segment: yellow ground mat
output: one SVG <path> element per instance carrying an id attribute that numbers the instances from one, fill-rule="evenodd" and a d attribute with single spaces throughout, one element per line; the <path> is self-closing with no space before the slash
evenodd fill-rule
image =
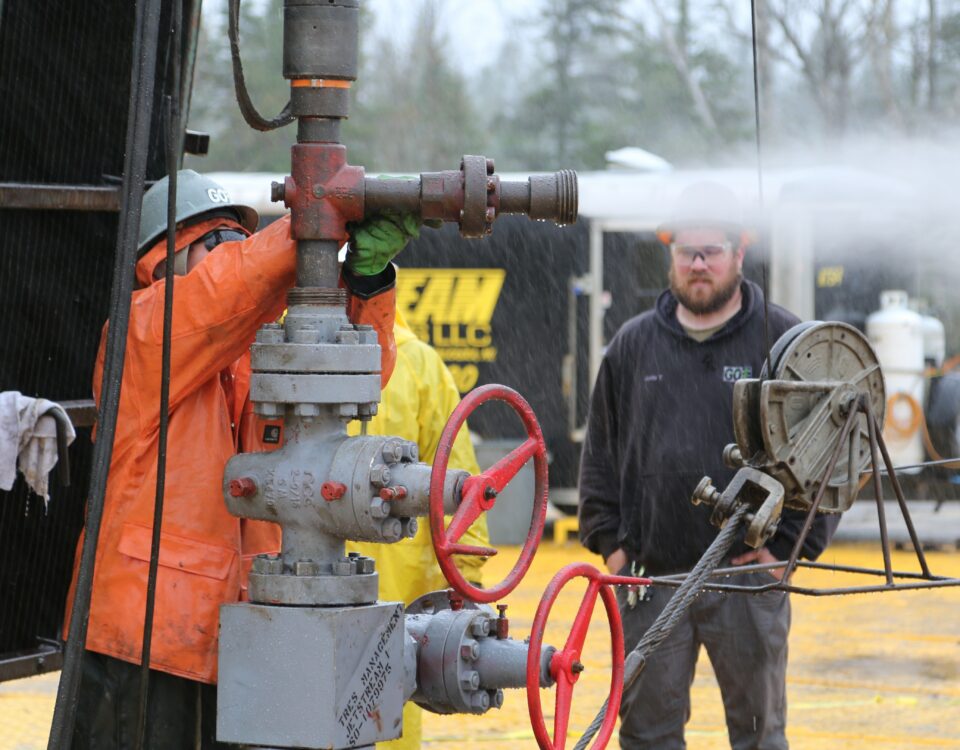
<path id="1" fill-rule="evenodd" d="M 820 598 L 794 596 L 788 684 L 789 737 L 793 750 L 838 750 L 858 747 L 873 750 L 960 749 L 960 589 L 933 590 Z M 508 691 L 503 709 L 479 717 L 423 715 L 424 747 L 430 750 L 524 750 L 535 747 L 523 691 Z M 0 750 L 35 750 L 46 746 L 58 675 L 49 675 L 0 685 Z M 600 562 L 572 540 L 562 546 L 544 542 L 523 584 L 507 600 L 513 638 L 527 637 L 539 598 L 553 574 L 565 564 L 576 561 Z M 609 689 L 610 647 L 602 608 L 595 614 L 584 653 L 586 670 L 575 688 L 570 737 L 588 725 Z M 693 688 L 693 713 L 687 732 L 689 750 L 717 750 L 728 747 L 719 693 L 707 659 L 702 654 Z M 545 642 L 562 645 L 583 594 L 583 586 L 571 584 L 554 607 Z M 878 545 L 833 545 L 822 560 L 857 566 L 883 567 Z M 864 582 L 848 575 L 802 570 L 795 579 L 800 585 L 837 586 Z M 960 576 L 960 552 L 928 552 L 931 568 L 937 574 Z M 516 558 L 517 548 L 506 548 L 488 564 L 487 580 L 502 576 Z M 917 570 L 912 552 L 893 552 L 894 568 Z M 541 693 L 548 727 L 552 727 L 553 691 Z"/>

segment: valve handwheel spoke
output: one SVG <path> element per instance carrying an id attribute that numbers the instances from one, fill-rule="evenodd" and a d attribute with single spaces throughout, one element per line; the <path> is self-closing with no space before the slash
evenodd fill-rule
<path id="1" fill-rule="evenodd" d="M 548 486 L 546 448 L 541 429 L 529 404 L 514 390 L 502 385 L 491 384 L 474 389 L 464 398 L 451 415 L 442 433 L 432 468 L 430 491 L 430 523 L 434 547 L 440 567 L 451 586 L 462 596 L 475 602 L 488 603 L 503 598 L 517 586 L 529 567 L 542 535 L 546 518 Z M 495 505 L 498 496 L 531 458 L 534 462 L 535 489 L 532 516 L 526 539 L 516 564 L 501 582 L 489 588 L 480 588 L 468 583 L 451 559 L 453 554 L 491 556 L 497 554 L 497 549 L 463 544 L 458 542 L 476 520 Z M 449 527 L 445 527 L 443 492 L 449 460 L 455 438 L 468 416 L 482 404 L 493 399 L 504 402 L 518 414 L 528 435 L 524 442 L 484 472 L 466 479 L 461 490 L 461 502 L 451 520 Z"/>
<path id="2" fill-rule="evenodd" d="M 557 676 L 554 726 L 554 738 L 566 738 L 569 724 L 569 719 L 572 707 L 572 698 L 574 686 L 574 680 L 570 679 L 565 672 Z M 556 747 L 563 748 L 562 742 Z"/>
<path id="3" fill-rule="evenodd" d="M 612 584 L 646 585 L 650 582 L 646 579 L 607 575 L 585 563 L 574 563 L 561 569 L 548 585 L 538 607 L 532 627 L 527 658 L 527 700 L 533 731 L 541 750 L 564 750 L 566 741 L 574 687 L 584 667 L 580 658 L 598 595 L 604 603 L 611 637 L 612 671 L 606 716 L 598 731 L 591 750 L 605 747 L 613 732 L 623 692 L 624 664 L 624 649 L 622 625 Z M 553 738 L 548 734 L 544 720 L 540 697 L 541 652 L 546 624 L 551 609 L 564 585 L 578 576 L 588 579 L 588 586 L 563 649 L 553 653 L 549 665 L 550 676 L 556 683 L 556 690 Z"/>
<path id="4" fill-rule="evenodd" d="M 542 440 L 539 436 L 529 438 L 522 444 L 513 450 L 506 456 L 476 478 L 477 480 L 484 478 L 486 484 L 493 487 L 499 493 L 513 477 L 517 474 L 524 464 L 540 450 L 543 444 Z"/>

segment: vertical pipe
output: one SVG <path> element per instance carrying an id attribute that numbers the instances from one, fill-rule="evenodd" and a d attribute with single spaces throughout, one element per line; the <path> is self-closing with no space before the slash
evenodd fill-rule
<path id="1" fill-rule="evenodd" d="M 592 389 L 599 371 L 603 354 L 603 338 L 604 324 L 603 289 L 604 264 L 603 247 L 603 227 L 600 221 L 596 219 L 591 219 L 589 241 L 589 271 L 591 283 L 589 306 L 589 371 L 588 378 Z"/>
<path id="2" fill-rule="evenodd" d="M 202 0 L 189 0 L 189 19 L 186 25 L 189 34 L 183 56 L 183 73 L 180 79 L 181 120 L 185 123 L 189 122 L 189 116 L 192 99 L 192 93 L 201 20 Z M 185 135 L 185 129 L 180 130 L 181 143 L 178 152 L 178 167 L 182 166 L 183 148 L 182 140 Z"/>
<path id="3" fill-rule="evenodd" d="M 339 243 L 329 240 L 300 240 L 297 244 L 297 270 L 296 283 L 298 287 L 321 287 L 334 288 L 338 287 L 339 273 L 338 257 Z"/>
<path id="4" fill-rule="evenodd" d="M 567 302 L 567 353 L 564 360 L 565 368 L 565 375 L 564 386 L 568 389 L 567 400 L 567 420 L 568 436 L 572 437 L 578 426 L 578 416 L 577 412 L 578 400 L 578 382 L 577 378 L 578 362 L 577 342 L 578 298 L 576 291 L 579 280 L 573 276 L 568 279 Z"/>

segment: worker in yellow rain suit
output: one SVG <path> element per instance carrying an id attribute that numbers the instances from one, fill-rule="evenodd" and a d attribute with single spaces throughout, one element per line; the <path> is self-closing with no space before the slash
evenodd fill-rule
<path id="1" fill-rule="evenodd" d="M 459 394 L 452 377 L 438 353 L 409 329 L 398 309 L 394 328 L 397 356 L 394 372 L 383 392 L 377 415 L 368 425 L 368 434 L 399 436 L 417 443 L 421 461 L 432 464 L 442 431 L 450 414 L 459 402 Z M 422 518 L 416 537 L 393 544 L 347 543 L 347 549 L 375 558 L 380 577 L 380 600 L 410 603 L 423 594 L 449 587 L 438 566 L 433 548 L 429 524 Z M 406 750 L 421 747 L 421 709 L 410 701 L 403 711 L 403 737 L 383 745 L 394 750 Z M 476 474 L 480 471 L 465 425 L 456 438 L 448 466 Z M 487 558 L 473 556 L 457 556 L 455 562 L 468 581 L 481 584 L 481 568 Z M 460 541 L 465 544 L 489 546 L 486 518 L 481 515 Z M 353 421 L 348 429 L 354 434 L 359 433 L 359 422 Z"/>

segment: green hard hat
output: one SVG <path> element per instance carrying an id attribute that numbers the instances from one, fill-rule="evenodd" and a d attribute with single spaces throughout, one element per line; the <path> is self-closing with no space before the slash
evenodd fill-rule
<path id="1" fill-rule="evenodd" d="M 191 219 L 202 219 L 206 216 L 216 216 L 220 211 L 225 216 L 236 215 L 236 220 L 251 233 L 256 230 L 259 218 L 258 213 L 251 207 L 234 203 L 225 189 L 217 182 L 192 170 L 186 169 L 177 172 L 177 194 L 176 221 L 178 225 Z M 152 185 L 143 195 L 137 258 L 141 256 L 157 242 L 167 229 L 168 176 L 165 176 Z"/>

